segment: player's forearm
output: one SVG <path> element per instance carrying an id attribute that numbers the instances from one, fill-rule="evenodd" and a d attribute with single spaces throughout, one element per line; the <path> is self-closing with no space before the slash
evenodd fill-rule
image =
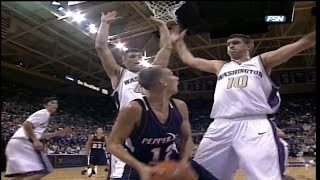
<path id="1" fill-rule="evenodd" d="M 27 136 L 31 139 L 33 140 L 33 142 L 38 140 L 34 133 L 34 132 L 33 128 L 32 123 L 26 122 L 24 124 L 23 122 L 23 127 L 25 131 Z"/>
<path id="2" fill-rule="evenodd" d="M 175 44 L 175 46 L 176 50 L 179 56 L 183 62 L 185 64 L 189 66 L 194 66 L 194 59 L 195 59 L 194 57 L 188 49 L 185 43 L 183 42 L 185 41 L 180 41 Z"/>
<path id="3" fill-rule="evenodd" d="M 165 45 L 166 47 L 166 43 L 170 41 L 170 33 L 166 24 L 162 24 L 159 26 L 160 38 L 160 43 L 159 45 L 160 49 L 164 47 Z"/>
<path id="4" fill-rule="evenodd" d="M 173 48 L 172 49 L 172 44 L 170 42 L 166 42 L 168 43 L 158 52 L 156 56 L 153 64 L 155 65 L 159 65 L 163 67 L 167 67 L 168 66 L 171 55 L 172 50 Z"/>
<path id="5" fill-rule="evenodd" d="M 55 137 L 60 135 L 58 134 L 62 133 L 60 131 L 56 131 L 52 133 L 46 133 L 39 139 L 49 139 Z"/>
<path id="6" fill-rule="evenodd" d="M 180 157 L 182 161 L 186 161 L 190 159 L 192 157 L 192 153 L 193 145 L 191 134 L 190 136 L 184 139 L 182 139 L 182 141 L 181 152 Z"/>
<path id="7" fill-rule="evenodd" d="M 310 48 L 314 46 L 316 42 L 316 32 L 314 31 L 310 33 L 309 34 L 299 40 L 305 49 L 306 49 Z"/>
<path id="8" fill-rule="evenodd" d="M 127 164 L 131 167 L 132 167 L 139 171 L 143 166 L 145 166 L 144 164 L 136 159 L 127 152 L 124 148 L 122 144 L 116 144 L 108 142 L 110 143 L 107 146 L 107 151 L 111 154 L 115 156 Z"/>
<path id="9" fill-rule="evenodd" d="M 102 21 L 99 28 L 96 38 L 95 45 L 96 49 L 104 48 L 108 48 L 108 45 L 107 47 L 109 32 L 110 24 Z"/>

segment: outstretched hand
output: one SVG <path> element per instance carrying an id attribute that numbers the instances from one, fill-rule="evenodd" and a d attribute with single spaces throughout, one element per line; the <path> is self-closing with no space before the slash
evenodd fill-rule
<path id="1" fill-rule="evenodd" d="M 108 12 L 106 15 L 104 12 L 100 12 L 102 13 L 101 20 L 101 22 L 105 22 L 109 24 L 110 24 L 114 21 L 121 18 L 122 17 L 115 17 L 117 16 L 117 12 L 115 11 L 110 11 L 112 12 Z"/>
<path id="2" fill-rule="evenodd" d="M 153 16 L 152 15 L 149 19 L 157 25 L 157 26 L 166 25 L 166 22 L 160 19 Z"/>
<path id="3" fill-rule="evenodd" d="M 186 28 L 182 33 L 177 32 L 179 31 L 173 30 L 171 36 L 170 34 L 170 38 L 172 42 L 172 43 L 176 43 L 183 40 L 186 34 L 187 30 Z"/>
<path id="4" fill-rule="evenodd" d="M 68 127 L 64 128 L 62 131 L 61 130 L 59 135 L 62 136 L 66 136 L 68 134 L 72 133 L 72 129 Z"/>

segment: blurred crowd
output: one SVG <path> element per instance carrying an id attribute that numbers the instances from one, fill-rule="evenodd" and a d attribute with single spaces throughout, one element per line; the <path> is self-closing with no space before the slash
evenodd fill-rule
<path id="1" fill-rule="evenodd" d="M 84 153 L 87 137 L 95 132 L 98 127 L 104 127 L 107 134 L 110 132 L 116 113 L 116 109 L 113 101 L 109 96 L 102 97 L 85 97 L 59 96 L 59 108 L 57 112 L 52 115 L 49 125 L 48 132 L 52 132 L 66 127 L 70 127 L 74 130 L 72 134 L 65 137 L 57 137 L 44 141 L 46 148 L 47 154 L 75 154 Z M 276 124 L 290 137 L 285 140 L 289 143 L 290 156 L 315 155 L 315 146 L 306 146 L 303 142 L 303 138 L 310 129 L 315 126 L 316 112 L 315 97 L 311 95 L 283 95 L 281 107 L 277 115 Z M 32 113 L 42 108 L 41 102 L 44 97 L 53 95 L 48 92 L 44 93 L 39 90 L 27 88 L 21 85 L 4 82 L 2 86 L 1 126 L 1 136 L 7 142 L 13 134 Z M 190 113 L 190 120 L 195 144 L 199 144 L 205 131 L 212 121 L 209 117 L 213 101 L 213 99 L 204 99 L 190 100 L 186 101 L 188 105 Z"/>

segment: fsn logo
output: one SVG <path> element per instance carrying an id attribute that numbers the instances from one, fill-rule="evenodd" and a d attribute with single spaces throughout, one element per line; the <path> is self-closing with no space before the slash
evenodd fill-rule
<path id="1" fill-rule="evenodd" d="M 285 22 L 286 21 L 286 17 L 284 16 L 265 16 L 265 22 Z"/>

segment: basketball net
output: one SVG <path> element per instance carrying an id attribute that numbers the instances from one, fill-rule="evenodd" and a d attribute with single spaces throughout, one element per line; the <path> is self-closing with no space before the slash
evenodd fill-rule
<path id="1" fill-rule="evenodd" d="M 144 1 L 145 3 L 153 14 L 155 18 L 161 19 L 162 20 L 166 22 L 173 21 L 177 22 L 177 18 L 175 13 L 184 3 L 185 5 L 185 1 Z"/>

